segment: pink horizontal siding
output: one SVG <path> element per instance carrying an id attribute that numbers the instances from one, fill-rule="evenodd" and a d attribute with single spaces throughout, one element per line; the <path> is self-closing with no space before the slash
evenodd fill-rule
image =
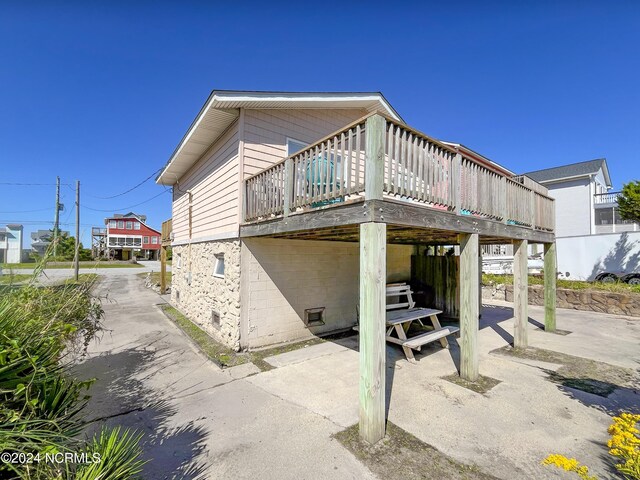
<path id="1" fill-rule="evenodd" d="M 205 238 L 238 230 L 237 214 L 238 210 L 238 150 L 239 140 L 237 122 L 218 140 L 199 162 L 194 165 L 179 181 L 174 187 L 173 210 L 173 223 L 174 241 L 179 242 L 189 239 L 188 190 L 192 191 L 192 239 Z"/>
<path id="2" fill-rule="evenodd" d="M 330 110 L 312 109 L 302 110 L 249 110 L 245 111 L 244 140 L 244 174 L 245 178 L 258 172 L 283 159 L 286 155 L 286 139 L 291 138 L 308 144 L 312 143 L 358 119 L 368 113 L 363 109 L 334 109 Z"/>

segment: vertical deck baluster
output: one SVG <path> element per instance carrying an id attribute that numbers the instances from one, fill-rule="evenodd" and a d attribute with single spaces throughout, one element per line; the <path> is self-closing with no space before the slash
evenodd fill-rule
<path id="1" fill-rule="evenodd" d="M 400 194 L 402 195 L 406 195 L 406 189 L 407 155 L 407 146 L 409 134 L 405 129 L 402 139 L 401 151 L 400 164 L 400 176 L 399 180 Z"/>
<path id="2" fill-rule="evenodd" d="M 320 146 L 320 154 L 318 159 L 317 159 L 319 171 L 319 200 L 323 200 L 326 192 L 326 184 L 327 180 L 326 175 L 326 163 L 328 163 L 326 157 L 328 154 L 324 146 L 329 142 L 323 142 Z"/>
<path id="3" fill-rule="evenodd" d="M 353 171 L 352 173 L 353 163 L 352 159 L 353 149 L 353 129 L 349 129 L 348 134 L 348 152 L 347 157 L 348 157 L 347 180 L 347 193 L 350 194 L 352 193 L 352 179 Z"/>
<path id="4" fill-rule="evenodd" d="M 388 121 L 387 126 L 387 136 L 385 152 L 386 156 L 385 161 L 386 166 L 385 171 L 384 190 L 387 192 L 392 192 L 392 162 L 393 140 L 393 134 L 394 124 Z"/>
<path id="5" fill-rule="evenodd" d="M 411 194 L 413 198 L 417 199 L 419 195 L 418 184 L 418 169 L 420 166 L 420 149 L 417 147 L 420 143 L 420 137 L 416 136 L 413 140 L 413 147 L 412 145 L 413 153 L 413 177 L 412 182 L 413 186 Z"/>
<path id="6" fill-rule="evenodd" d="M 345 193 L 345 172 L 347 168 L 348 164 L 347 160 L 345 156 L 345 135 L 343 131 L 340 136 L 341 156 L 341 162 L 340 183 L 340 187 L 339 191 L 340 197 L 344 197 Z"/>
<path id="7" fill-rule="evenodd" d="M 330 170 L 332 174 L 332 188 L 330 192 L 330 198 L 335 198 L 338 196 L 336 191 L 338 186 L 337 179 L 338 154 L 338 137 L 334 135 L 333 142 L 333 157 Z"/>
<path id="8" fill-rule="evenodd" d="M 399 163 L 401 147 L 401 136 L 402 134 L 400 126 L 395 129 L 394 142 L 394 155 L 393 162 L 394 166 L 393 177 L 393 184 L 394 182 L 393 193 L 395 194 L 399 194 L 399 174 L 400 168 Z"/>
<path id="9" fill-rule="evenodd" d="M 420 138 L 418 145 L 418 175 L 417 173 L 418 191 L 417 197 L 419 201 L 424 201 L 424 184 L 423 179 L 425 159 L 424 158 L 424 148 L 425 140 Z"/>
<path id="10" fill-rule="evenodd" d="M 356 166 L 356 172 L 355 191 L 362 191 L 362 182 L 360 177 L 361 145 L 361 129 L 360 125 L 356 125 L 356 143 L 355 150 L 356 158 L 355 156 L 356 163 L 355 168 Z"/>

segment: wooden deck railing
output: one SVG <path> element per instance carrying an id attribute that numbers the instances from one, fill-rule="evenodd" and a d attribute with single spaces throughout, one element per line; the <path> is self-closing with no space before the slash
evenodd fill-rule
<path id="1" fill-rule="evenodd" d="M 379 114 L 371 114 L 244 181 L 244 222 L 254 222 L 320 208 L 355 199 L 394 197 L 433 208 L 541 230 L 553 231 L 555 227 L 555 213 L 554 200 L 543 193 L 545 189 L 526 177 L 508 177 L 462 154 L 452 147 L 437 141 L 397 121 Z"/>

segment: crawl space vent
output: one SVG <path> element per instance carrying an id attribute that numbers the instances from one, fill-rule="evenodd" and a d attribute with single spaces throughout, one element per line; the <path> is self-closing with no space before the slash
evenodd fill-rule
<path id="1" fill-rule="evenodd" d="M 325 325 L 324 317 L 325 307 L 319 307 L 317 308 L 305 309 L 304 314 L 304 322 L 307 327 L 315 326 L 320 325 Z"/>

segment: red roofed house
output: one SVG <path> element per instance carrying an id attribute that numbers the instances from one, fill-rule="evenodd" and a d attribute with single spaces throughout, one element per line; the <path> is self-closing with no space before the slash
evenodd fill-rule
<path id="1" fill-rule="evenodd" d="M 160 240 L 161 236 L 160 231 L 153 229 L 146 224 L 146 216 L 130 212 L 126 214 L 115 214 L 111 217 L 105 219 L 105 223 L 107 227 L 107 246 L 109 254 L 109 258 L 120 260 L 130 260 L 134 255 L 138 258 L 153 260 L 157 260 L 161 246 Z"/>

